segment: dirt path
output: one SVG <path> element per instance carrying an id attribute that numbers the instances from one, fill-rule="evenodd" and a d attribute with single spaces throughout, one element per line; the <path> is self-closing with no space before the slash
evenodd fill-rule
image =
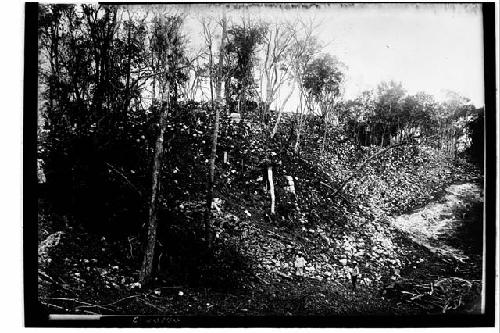
<path id="1" fill-rule="evenodd" d="M 431 203 L 413 213 L 398 216 L 392 219 L 392 224 L 405 233 L 413 240 L 436 254 L 444 256 L 450 256 L 463 263 L 469 260 L 472 256 L 476 257 L 482 254 L 482 208 L 483 204 L 482 189 L 480 185 L 474 183 L 453 184 L 446 189 L 446 193 L 440 201 Z"/>

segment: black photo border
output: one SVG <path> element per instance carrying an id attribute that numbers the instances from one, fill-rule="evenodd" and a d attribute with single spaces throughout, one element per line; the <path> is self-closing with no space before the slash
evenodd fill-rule
<path id="1" fill-rule="evenodd" d="M 482 4 L 484 41 L 485 132 L 485 217 L 485 261 L 485 310 L 483 314 L 396 316 L 341 316 L 335 317 L 313 316 L 276 317 L 270 316 L 254 317 L 232 316 L 128 316 L 103 316 L 98 320 L 83 319 L 79 320 L 49 320 L 49 315 L 38 301 L 37 262 L 37 229 L 38 225 L 37 186 L 37 150 L 38 56 L 38 3 L 25 3 L 24 74 L 23 113 L 23 241 L 24 327 L 31 327 L 311 327 L 366 328 L 399 327 L 490 327 L 495 325 L 495 301 L 496 293 L 495 286 L 497 218 L 495 214 L 496 202 L 496 130 L 496 84 L 495 13 L 498 9 L 495 2 L 477 2 Z"/>

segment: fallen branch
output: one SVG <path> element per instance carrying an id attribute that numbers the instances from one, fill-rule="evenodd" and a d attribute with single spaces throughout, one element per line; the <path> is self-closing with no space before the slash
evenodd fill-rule
<path id="1" fill-rule="evenodd" d="M 46 302 L 40 301 L 40 303 L 46 306 L 55 308 L 60 310 L 69 311 L 69 310 L 63 307 L 53 304 Z"/>
<path id="2" fill-rule="evenodd" d="M 468 288 L 472 287 L 472 282 L 468 280 L 462 278 L 456 277 L 446 277 L 448 278 L 444 278 L 434 283 L 435 286 L 437 287 L 441 285 L 443 283 L 451 280 L 452 281 L 458 281 L 467 284 Z M 474 281 L 473 279 L 472 281 Z"/>
<path id="3" fill-rule="evenodd" d="M 347 200 L 347 198 L 343 195 L 339 193 L 338 192 L 338 188 L 337 190 L 331 186 L 322 181 L 320 181 L 320 184 L 328 188 L 333 191 L 337 191 L 334 193 L 340 197 L 345 204 L 351 207 L 357 209 L 355 210 L 361 211 L 356 203 L 354 205 L 353 202 L 355 203 L 357 201 L 353 198 L 349 199 L 352 201 Z"/>
<path id="4" fill-rule="evenodd" d="M 149 302 L 144 298 L 142 298 L 143 303 L 158 310 L 163 312 L 166 311 L 166 308 L 160 307 Z"/>
<path id="5" fill-rule="evenodd" d="M 87 306 L 101 308 L 108 311 L 114 311 L 113 309 L 107 308 L 104 306 L 99 305 L 86 302 L 71 298 L 47 298 L 47 300 L 54 300 L 69 301 L 85 305 Z"/>
<path id="6" fill-rule="evenodd" d="M 407 294 L 408 295 L 415 296 L 416 294 L 406 291 L 401 291 L 402 294 Z"/>
<path id="7" fill-rule="evenodd" d="M 108 162 L 105 162 L 106 165 L 113 171 L 120 176 L 121 176 L 122 179 L 125 180 L 126 184 L 133 189 L 138 193 L 140 197 L 143 197 L 143 195 L 142 191 L 137 188 L 124 174 L 124 173 L 119 170 Z"/>
<path id="8" fill-rule="evenodd" d="M 114 312 L 114 310 L 110 309 L 100 305 L 95 304 L 91 304 L 89 305 L 80 305 L 76 307 L 75 308 L 75 309 L 88 308 L 99 308 L 105 310 Z"/>
<path id="9" fill-rule="evenodd" d="M 95 315 L 99 315 L 101 314 L 88 310 L 83 310 L 83 312 L 87 313 L 85 314 Z"/>
<path id="10" fill-rule="evenodd" d="M 110 303 L 106 304 L 103 305 L 105 306 L 109 306 L 114 305 L 125 300 L 133 298 L 135 298 L 145 295 L 143 294 L 136 294 L 138 295 L 133 295 L 122 298 Z"/>

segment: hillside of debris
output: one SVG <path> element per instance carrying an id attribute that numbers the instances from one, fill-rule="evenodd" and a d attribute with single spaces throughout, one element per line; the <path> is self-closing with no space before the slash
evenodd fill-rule
<path id="1" fill-rule="evenodd" d="M 247 135 L 228 139 L 228 159 L 217 171 L 219 177 L 213 207 L 213 247 L 208 250 L 199 237 L 205 204 L 203 195 L 193 196 L 196 179 L 206 162 L 194 143 L 188 151 L 183 144 L 188 136 L 196 135 L 198 129 L 180 125 L 172 135 L 171 152 L 177 158 L 166 161 L 165 187 L 175 194 L 165 205 L 159 221 L 159 258 L 156 263 L 158 271 L 154 285 L 145 289 L 139 284 L 139 270 L 142 257 L 141 234 L 122 236 L 109 230 L 102 220 L 93 222 L 102 226 L 101 230 L 80 227 L 73 218 L 57 214 L 45 198 L 40 198 L 39 259 L 40 300 L 51 312 L 181 314 L 268 314 L 272 315 L 382 313 L 428 313 L 452 311 L 477 311 L 481 274 L 481 257 L 474 256 L 474 266 L 461 257 L 436 252 L 415 239 L 416 235 L 398 222 L 407 220 L 403 214 L 413 211 L 425 212 L 446 198 L 448 185 L 466 182 L 480 184 L 480 175 L 469 163 L 453 163 L 429 147 L 419 144 L 402 145 L 387 150 L 373 160 L 372 156 L 385 149 L 380 147 L 358 147 L 346 142 L 336 142 L 323 157 L 308 151 L 298 155 L 284 149 L 270 152 L 275 157 L 276 215 L 269 214 L 270 199 L 266 188 L 259 156 L 267 153 L 258 147 L 260 133 L 258 124 L 237 124 Z M 463 201 L 442 214 L 456 214 L 458 218 L 470 213 L 472 202 Z M 358 262 L 361 274 L 356 291 L 351 291 L 350 274 L 353 262 Z M 297 257 L 303 257 L 305 263 L 298 273 Z M 469 217 L 477 226 L 482 220 L 479 216 Z M 295 195 L 290 192 L 289 177 L 293 179 Z M 339 184 L 351 177 L 341 192 Z M 461 240 L 469 239 L 470 233 L 464 233 Z M 361 173 L 355 167 L 364 164 Z M 441 218 L 437 210 L 433 219 Z M 231 146 L 241 147 L 237 153 Z"/>

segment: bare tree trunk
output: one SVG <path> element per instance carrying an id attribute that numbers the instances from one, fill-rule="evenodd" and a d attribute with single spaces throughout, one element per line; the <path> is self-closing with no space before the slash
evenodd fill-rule
<path id="1" fill-rule="evenodd" d="M 230 84 L 230 77 L 228 74 L 225 79 L 224 92 L 225 90 L 225 97 L 226 107 L 228 112 L 231 112 L 231 104 Z"/>
<path id="2" fill-rule="evenodd" d="M 207 203 L 205 221 L 205 240 L 210 248 L 211 244 L 210 229 L 211 211 L 213 198 L 213 193 L 215 170 L 215 165 L 219 125 L 220 112 L 218 106 L 214 109 L 216 113 L 215 118 L 214 130 L 212 140 L 212 144 L 210 160 L 209 179 L 208 184 L 207 199 Z"/>
<path id="3" fill-rule="evenodd" d="M 322 146 L 320 150 L 320 151 L 321 156 L 324 152 L 326 144 L 327 136 L 327 129 L 326 127 L 323 135 Z"/>
<path id="4" fill-rule="evenodd" d="M 273 88 L 271 82 L 271 76 L 269 72 L 270 71 L 266 71 L 266 98 L 263 115 L 263 118 L 266 122 L 267 124 L 267 119 L 269 119 L 270 111 L 271 104 L 273 99 Z"/>
<path id="5" fill-rule="evenodd" d="M 127 48 L 128 53 L 127 62 L 127 66 L 126 83 L 125 92 L 126 96 L 125 97 L 125 101 L 124 110 L 125 116 L 127 116 L 130 103 L 130 88 L 131 66 L 131 49 L 130 45 L 131 41 L 131 29 L 129 25 L 128 29 Z"/>
<path id="6" fill-rule="evenodd" d="M 159 132 L 156 141 L 152 175 L 152 187 L 149 213 L 146 248 L 144 253 L 144 257 L 140 274 L 140 282 L 143 286 L 151 283 L 154 256 L 155 252 L 157 228 L 158 208 L 158 202 L 160 186 L 160 179 L 161 157 L 164 149 L 163 144 L 166 125 L 170 106 L 169 103 L 170 98 L 167 93 L 167 97 L 161 111 Z M 167 91 L 169 88 L 167 82 Z"/>
<path id="7" fill-rule="evenodd" d="M 300 141 L 301 127 L 300 123 L 299 122 L 297 132 L 297 136 L 296 141 L 294 147 L 294 153 L 298 153 L 300 145 Z"/>
<path id="8" fill-rule="evenodd" d="M 151 104 L 154 105 L 154 101 L 156 97 L 156 93 L 155 95 L 156 89 L 156 75 L 152 75 L 152 95 Z M 151 50 L 151 63 L 152 71 L 155 72 L 156 70 L 156 68 L 154 58 L 154 52 L 155 51 Z"/>
<path id="9" fill-rule="evenodd" d="M 218 79 L 216 85 L 216 100 L 217 98 L 215 109 L 215 119 L 210 162 L 209 178 L 207 196 L 207 203 L 205 221 L 205 240 L 207 243 L 208 247 L 211 247 L 210 227 L 211 213 L 211 209 L 213 198 L 213 193 L 215 169 L 215 164 L 217 149 L 217 143 L 220 119 L 220 109 L 222 104 L 221 91 L 223 64 L 223 54 L 225 46 L 226 34 L 226 17 L 224 12 L 222 24 L 222 35 L 219 58 L 218 71 Z"/>
<path id="10" fill-rule="evenodd" d="M 320 151 L 320 155 L 322 155 L 324 152 L 326 144 L 328 128 L 328 115 L 329 114 L 325 113 L 324 120 L 324 130 L 322 144 Z"/>
<path id="11" fill-rule="evenodd" d="M 384 147 L 385 140 L 386 126 L 384 126 L 381 139 L 380 147 Z"/>
<path id="12" fill-rule="evenodd" d="M 226 19 L 224 15 L 222 23 L 223 34 L 222 32 L 221 43 L 219 53 L 219 57 L 218 68 L 216 84 L 215 90 L 216 100 L 218 105 L 216 106 L 220 107 L 222 101 L 221 96 L 221 91 L 223 76 L 223 58 L 225 45 L 225 41 L 226 37 L 225 38 L 226 30 Z"/>
<path id="13" fill-rule="evenodd" d="M 303 108 L 302 101 L 303 103 L 302 94 L 301 92 L 299 102 L 300 112 L 299 119 L 297 125 L 297 135 L 296 142 L 294 148 L 294 153 L 298 154 L 300 142 L 300 137 L 302 128 Z"/>
<path id="14" fill-rule="evenodd" d="M 246 83 L 245 83 L 242 90 L 240 106 L 240 110 L 241 118 L 243 118 L 247 116 L 246 113 L 247 110 L 246 106 L 247 102 L 246 91 L 248 89 Z"/>
<path id="15" fill-rule="evenodd" d="M 440 120 L 439 127 L 439 150 L 442 151 L 443 147 L 443 128 L 442 123 Z"/>
<path id="16" fill-rule="evenodd" d="M 213 67 L 213 60 L 212 49 L 212 45 L 210 42 L 209 49 L 209 82 L 210 94 L 210 98 L 212 109 L 214 108 L 214 89 L 213 84 L 214 86 Z"/>
<path id="17" fill-rule="evenodd" d="M 456 131 L 454 128 L 453 133 L 453 159 L 456 160 L 457 158 L 457 142 Z"/>
<path id="18" fill-rule="evenodd" d="M 282 104 L 280 109 L 278 115 L 276 122 L 274 126 L 271 134 L 271 138 L 274 138 L 275 134 L 276 135 L 279 123 L 281 119 L 281 116 L 286 104 L 291 96 L 295 88 L 295 84 L 294 84 L 288 95 L 286 97 Z"/>

